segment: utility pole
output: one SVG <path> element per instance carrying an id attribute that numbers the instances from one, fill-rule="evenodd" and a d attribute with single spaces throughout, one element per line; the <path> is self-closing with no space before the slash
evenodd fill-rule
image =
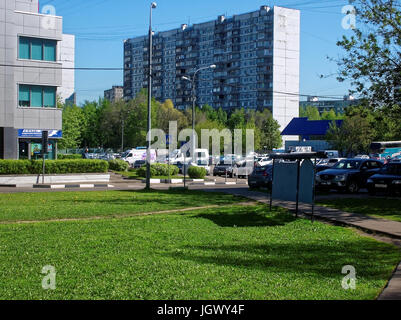
<path id="1" fill-rule="evenodd" d="M 216 69 L 216 64 L 215 66 L 214 64 L 207 67 L 200 68 L 196 70 L 195 71 L 193 77 L 191 78 L 184 76 L 181 78 L 184 80 L 191 82 L 192 90 L 192 147 L 192 160 L 194 160 L 195 156 L 195 154 L 194 156 L 196 146 L 195 145 L 195 117 L 196 93 L 196 76 L 198 72 L 203 70 L 210 69 Z"/>
<path id="2" fill-rule="evenodd" d="M 124 118 L 122 118 L 122 126 L 121 141 L 121 152 L 124 152 L 124 123 L 125 125 L 124 120 Z"/>
<path id="3" fill-rule="evenodd" d="M 147 133 L 148 137 L 147 156 L 147 161 L 146 167 L 147 165 L 146 176 L 146 189 L 149 190 L 150 188 L 150 180 L 151 158 L 151 140 L 152 142 L 151 135 L 151 111 L 152 89 L 152 51 L 153 47 L 152 40 L 153 33 L 152 28 L 152 10 L 156 8 L 157 4 L 154 2 L 152 2 L 150 8 L 149 36 L 149 61 L 148 59 L 149 64 L 148 85 L 148 110 Z"/>

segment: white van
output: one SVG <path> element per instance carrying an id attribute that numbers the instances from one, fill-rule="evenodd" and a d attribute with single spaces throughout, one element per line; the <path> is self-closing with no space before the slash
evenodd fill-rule
<path id="1" fill-rule="evenodd" d="M 145 148 L 137 148 L 126 152 L 126 156 L 122 158 L 122 160 L 128 163 L 131 167 L 134 165 L 135 161 L 141 160 L 145 160 L 146 162 L 147 156 L 147 149 Z M 150 153 L 151 159 L 151 163 L 155 162 L 157 157 L 155 149 L 151 149 Z"/>

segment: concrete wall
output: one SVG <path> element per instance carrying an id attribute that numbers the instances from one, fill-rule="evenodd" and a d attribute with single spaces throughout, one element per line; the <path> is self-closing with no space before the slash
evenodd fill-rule
<path id="1" fill-rule="evenodd" d="M 64 39 L 60 43 L 60 60 L 64 68 L 75 68 L 75 35 L 63 34 L 62 39 Z M 62 69 L 62 87 L 60 87 L 58 91 L 58 95 L 61 99 L 63 103 L 73 95 L 75 91 L 75 70 Z"/>
<path id="2" fill-rule="evenodd" d="M 300 64 L 300 11 L 274 6 L 274 32 L 273 39 L 274 43 L 273 50 L 273 116 L 279 122 L 282 131 L 294 117 L 299 117 L 299 86 Z M 298 140 L 298 137 L 284 136 L 282 140 Z"/>

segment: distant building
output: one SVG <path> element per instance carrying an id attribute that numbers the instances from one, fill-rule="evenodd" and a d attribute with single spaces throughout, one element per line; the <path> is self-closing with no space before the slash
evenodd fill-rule
<path id="1" fill-rule="evenodd" d="M 327 120 L 308 120 L 308 118 L 303 117 L 301 118 L 294 118 L 283 131 L 281 135 L 292 136 L 298 141 L 286 141 L 285 146 L 286 150 L 288 151 L 290 147 L 301 146 L 308 146 L 312 147 L 312 151 L 317 151 L 326 150 L 330 147 L 328 142 L 325 140 L 325 136 L 330 127 L 330 126 L 333 121 Z M 338 127 L 342 127 L 343 120 L 336 120 L 335 122 Z"/>
<path id="2" fill-rule="evenodd" d="M 348 106 L 359 105 L 360 100 L 356 99 L 352 96 L 346 96 L 341 100 L 321 100 L 317 97 L 309 96 L 306 101 L 300 101 L 300 107 L 304 108 L 308 106 L 316 107 L 321 115 L 322 114 L 327 111 L 327 112 L 333 110 L 338 114 L 343 114 Z"/>
<path id="3" fill-rule="evenodd" d="M 238 108 L 255 109 L 269 109 L 283 129 L 293 118 L 299 116 L 299 70 L 300 48 L 300 10 L 278 7 L 261 6 L 259 10 L 227 17 L 221 15 L 215 20 L 193 25 L 182 25 L 181 28 L 156 33 L 153 39 L 153 86 L 152 95 L 161 102 L 170 98 L 178 109 L 185 109 L 192 106 L 192 84 L 182 79 L 183 76 L 190 77 L 200 68 L 206 68 L 197 74 L 196 85 L 196 100 L 199 105 L 208 104 L 215 108 L 221 108 L 228 111 Z M 124 97 L 131 100 L 143 88 L 147 88 L 148 59 L 149 55 L 148 48 L 149 40 L 147 35 L 126 40 L 124 44 Z M 207 69 L 212 65 L 216 65 L 215 69 Z"/>
<path id="4" fill-rule="evenodd" d="M 57 98 L 66 99 L 74 93 L 74 74 L 72 69 L 65 73 L 62 67 L 67 66 L 74 67 L 74 36 L 66 35 L 62 32 L 63 17 L 40 14 L 38 0 L 0 0 L 0 63 L 4 65 L 0 67 L 0 159 L 35 159 L 41 156 L 41 138 L 42 130 L 49 131 L 49 159 L 55 158 L 57 151 L 57 140 L 62 137 L 62 110 L 57 108 Z"/>
<path id="5" fill-rule="evenodd" d="M 121 100 L 124 98 L 124 87 L 122 86 L 113 86 L 111 89 L 107 90 L 104 91 L 104 99 L 114 102 Z"/>

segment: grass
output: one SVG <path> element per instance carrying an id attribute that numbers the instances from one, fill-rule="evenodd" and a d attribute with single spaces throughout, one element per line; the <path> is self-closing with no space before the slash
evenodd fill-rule
<path id="1" fill-rule="evenodd" d="M 300 219 L 296 220 L 285 210 L 276 208 L 270 213 L 265 205 L 247 207 L 234 205 L 211 210 L 199 210 L 191 212 L 120 219 L 64 222 L 43 222 L 26 225 L 14 224 L 0 225 L 0 299 L 374 299 L 385 285 L 400 257 L 400 252 L 396 247 L 363 237 L 352 230 Z M 53 265 L 57 272 L 57 289 L 46 291 L 41 288 L 42 275 L 41 270 L 44 265 Z M 343 265 L 352 265 L 356 268 L 357 276 L 356 290 L 344 290 L 341 286 Z M 207 194 L 210 202 L 217 202 L 215 195 Z"/>
<path id="2" fill-rule="evenodd" d="M 167 210 L 214 205 L 224 205 L 246 200 L 243 198 L 225 194 L 218 194 L 212 197 L 207 193 L 199 191 L 185 191 L 179 190 L 163 191 L 159 191 L 119 191 L 69 192 L 33 193 L 22 193 L 0 194 L 0 223 L 6 221 L 35 220 L 61 219 L 68 218 L 77 218 L 113 216 Z"/>
<path id="3" fill-rule="evenodd" d="M 322 200 L 318 201 L 318 205 L 334 208 L 347 212 L 354 213 L 364 214 L 369 216 L 382 218 L 395 221 L 401 221 L 401 199 L 397 199 L 389 198 L 391 199 L 381 198 L 363 198 L 359 199 L 353 198 L 342 198 L 340 199 L 326 200 Z"/>

